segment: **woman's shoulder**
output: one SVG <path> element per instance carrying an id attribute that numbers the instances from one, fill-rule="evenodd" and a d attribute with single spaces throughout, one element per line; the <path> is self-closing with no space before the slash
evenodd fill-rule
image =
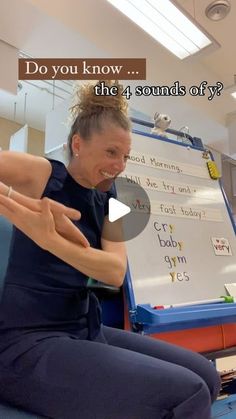
<path id="1" fill-rule="evenodd" d="M 51 168 L 51 175 L 55 176 L 56 177 L 60 177 L 65 174 L 67 173 L 67 171 L 66 167 L 64 163 L 58 160 L 52 159 L 46 159 L 49 164 Z"/>
<path id="2" fill-rule="evenodd" d="M 35 198 L 40 198 L 43 192 L 50 181 L 54 179 L 59 181 L 64 180 L 66 173 L 66 169 L 63 163 L 59 161 L 55 160 L 48 159 L 44 157 L 35 157 L 34 162 L 32 166 L 32 173 L 31 171 L 32 180 L 30 183 L 29 190 L 31 191 L 30 195 Z"/>
<path id="3" fill-rule="evenodd" d="M 67 169 L 64 163 L 58 160 L 51 159 L 47 159 L 47 161 L 50 167 L 50 174 L 47 179 L 45 183 L 45 187 L 43 191 L 43 196 L 46 196 L 52 192 L 58 191 L 64 188 L 68 175 Z"/>

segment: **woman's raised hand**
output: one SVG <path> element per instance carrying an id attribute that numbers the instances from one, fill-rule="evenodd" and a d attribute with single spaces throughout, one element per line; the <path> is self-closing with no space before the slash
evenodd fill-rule
<path id="1" fill-rule="evenodd" d="M 0 213 L 8 219 L 12 223 L 41 247 L 47 249 L 49 243 L 56 238 L 57 234 L 59 234 L 69 240 L 85 247 L 89 247 L 89 242 L 80 230 L 73 224 L 71 220 L 78 220 L 81 216 L 80 212 L 50 199 L 44 198 L 39 200 L 30 198 L 20 194 L 16 194 L 22 199 L 17 199 L 17 201 L 0 194 Z"/>

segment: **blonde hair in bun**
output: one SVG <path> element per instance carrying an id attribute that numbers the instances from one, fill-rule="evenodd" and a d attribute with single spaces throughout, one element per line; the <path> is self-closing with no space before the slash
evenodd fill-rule
<path id="1" fill-rule="evenodd" d="M 122 94 L 123 90 L 123 86 L 116 80 L 111 80 L 104 82 L 106 86 L 110 87 L 117 86 L 117 95 L 113 96 L 114 95 L 101 96 L 103 95 L 95 95 L 95 85 L 99 85 L 101 82 L 95 84 L 89 83 L 82 85 L 75 91 L 73 101 L 74 99 L 74 103 L 71 108 L 71 112 L 74 117 L 81 113 L 87 114 L 91 114 L 95 112 L 101 112 L 102 108 L 107 109 L 111 109 L 122 112 L 127 116 L 128 105 L 127 101 Z"/>
<path id="2" fill-rule="evenodd" d="M 89 82 L 78 87 L 75 91 L 73 97 L 73 103 L 70 111 L 73 121 L 68 139 L 68 145 L 70 156 L 72 158 L 72 151 L 71 147 L 72 137 L 77 133 L 85 140 L 89 140 L 90 136 L 95 132 L 101 133 L 104 126 L 104 122 L 109 122 L 118 126 L 128 131 L 132 128 L 128 116 L 128 104 L 126 98 L 122 95 L 123 87 L 117 80 L 112 80 L 108 81 L 104 81 L 105 86 L 111 87 L 116 85 L 117 89 L 117 95 L 95 95 L 95 85 L 99 85 L 101 81 L 94 83 Z"/>

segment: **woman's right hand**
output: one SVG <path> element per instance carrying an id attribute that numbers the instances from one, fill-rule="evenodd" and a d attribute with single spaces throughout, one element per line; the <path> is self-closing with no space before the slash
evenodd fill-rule
<path id="1" fill-rule="evenodd" d="M 81 231 L 71 222 L 81 219 L 81 213 L 77 210 L 66 206 L 58 202 L 51 199 L 47 198 L 48 203 L 50 207 L 50 210 L 54 218 L 55 228 L 58 233 L 70 241 L 75 243 L 80 244 L 85 247 L 89 247 L 90 245 L 88 241 Z M 12 190 L 11 195 L 12 200 L 13 200 L 20 204 L 24 207 L 35 212 L 41 212 L 42 208 L 42 199 L 37 199 L 31 198 Z M 0 195 L 6 196 L 9 189 L 7 186 L 0 182 Z M 14 223 L 14 221 L 10 220 L 7 215 L 3 213 L 9 220 Z"/>
<path id="2" fill-rule="evenodd" d="M 67 216 L 61 214 L 60 210 L 56 208 L 57 215 L 53 214 L 51 200 L 47 198 L 44 198 L 38 202 L 37 206 L 38 210 L 33 210 L 21 204 L 10 198 L 0 194 L 0 214 L 4 216 L 19 229 L 41 247 L 46 250 L 50 249 L 51 242 L 55 242 L 60 234 L 69 240 L 88 248 L 89 244 L 86 238 Z M 60 220 L 60 227 L 61 233 L 56 227 L 56 223 Z M 54 220 L 57 218 L 57 222 Z M 54 210 L 55 212 L 55 205 Z"/>

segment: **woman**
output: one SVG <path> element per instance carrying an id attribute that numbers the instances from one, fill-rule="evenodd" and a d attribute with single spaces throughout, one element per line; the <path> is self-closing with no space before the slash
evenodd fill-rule
<path id="1" fill-rule="evenodd" d="M 79 102 L 74 108 L 75 118 L 69 137 L 70 161 L 67 170 L 62 163 L 32 156 L 5 152 L 0 153 L 0 177 L 3 182 L 0 186 L 0 212 L 15 224 L 11 248 L 11 252 L 0 310 L 0 397 L 8 402 L 41 415 L 57 419 L 149 419 L 166 418 L 191 419 L 210 419 L 210 407 L 219 390 L 219 377 L 213 366 L 204 358 L 197 354 L 169 344 L 136 334 L 106 327 L 101 325 L 99 304 L 95 296 L 86 290 L 87 278 L 91 277 L 107 284 L 118 286 L 122 284 L 126 269 L 126 256 L 124 243 L 107 240 L 110 227 L 107 218 L 109 197 L 114 196 L 111 188 L 115 178 L 124 170 L 130 149 L 130 126 L 126 111 L 127 105 L 119 90 L 118 96 L 100 97 L 95 95 L 91 84 L 80 87 Z"/>

